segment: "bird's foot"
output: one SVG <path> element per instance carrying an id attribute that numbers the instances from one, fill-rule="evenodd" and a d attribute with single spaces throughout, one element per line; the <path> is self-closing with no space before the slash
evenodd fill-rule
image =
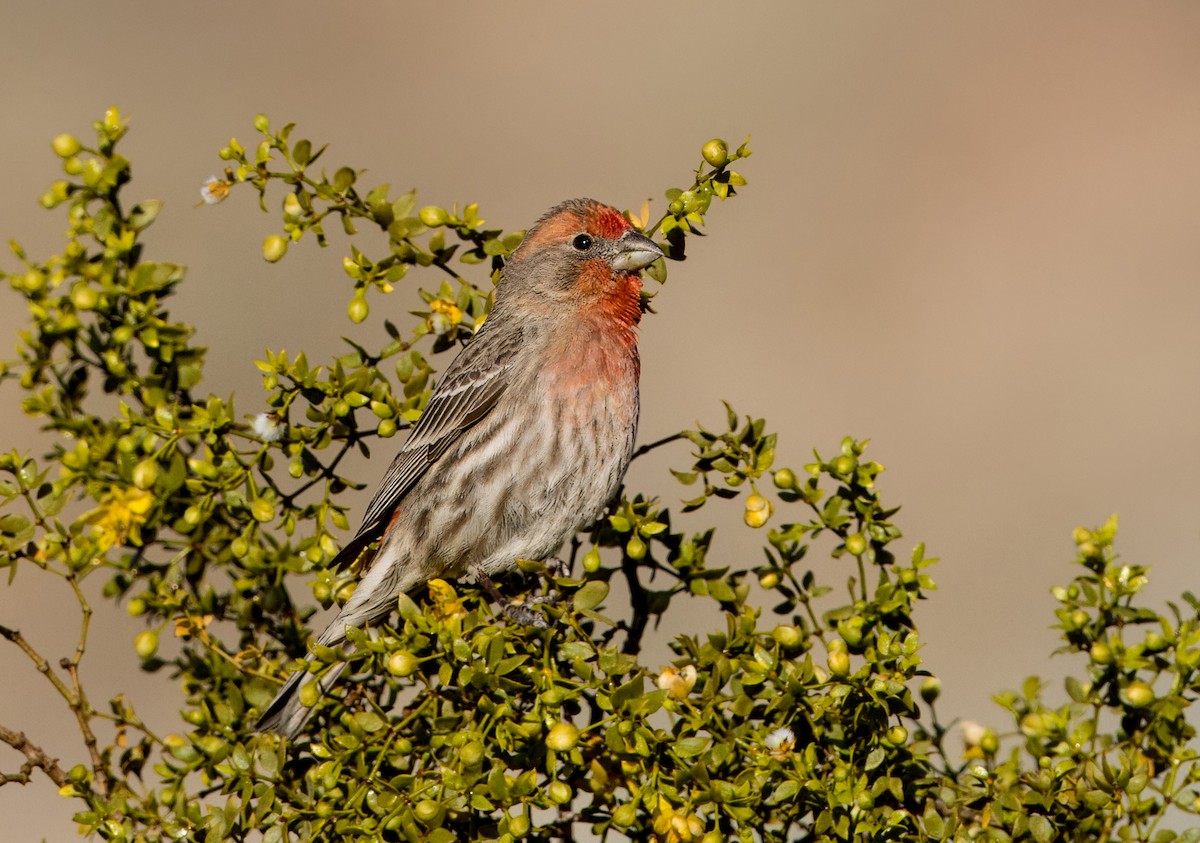
<path id="1" fill-rule="evenodd" d="M 478 582 L 488 594 L 500 607 L 505 617 L 514 622 L 527 626 L 532 626 L 539 629 L 549 628 L 549 622 L 532 608 L 533 603 L 542 602 L 537 599 L 521 604 L 514 603 L 501 594 L 485 571 L 479 568 L 474 568 L 472 572 Z"/>
<path id="2" fill-rule="evenodd" d="M 547 629 L 550 625 L 546 618 L 532 608 L 532 602 L 520 604 L 504 601 L 501 605 L 505 617 L 514 622 L 522 625 L 534 627 L 538 629 Z"/>
<path id="3" fill-rule="evenodd" d="M 550 579 L 570 577 L 572 567 L 570 561 L 557 558 L 547 560 L 546 567 L 547 573 Z"/>

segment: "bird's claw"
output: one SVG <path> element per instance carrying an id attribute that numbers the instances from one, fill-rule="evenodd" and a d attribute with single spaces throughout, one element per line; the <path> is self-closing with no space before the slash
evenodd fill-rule
<path id="1" fill-rule="evenodd" d="M 557 558 L 553 558 L 547 561 L 546 567 L 547 573 L 550 579 L 570 577 L 572 567 L 570 561 Z"/>
<path id="2" fill-rule="evenodd" d="M 541 629 L 549 629 L 549 624 L 545 617 L 535 611 L 529 603 L 518 604 L 505 601 L 502 605 L 502 610 L 506 618 L 516 623 Z"/>

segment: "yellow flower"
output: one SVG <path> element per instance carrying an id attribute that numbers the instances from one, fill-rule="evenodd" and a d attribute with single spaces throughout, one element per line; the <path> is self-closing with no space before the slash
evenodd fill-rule
<path id="1" fill-rule="evenodd" d="M 140 525 L 146 521 L 146 517 L 154 502 L 153 494 L 149 490 L 137 489 L 124 489 L 114 486 L 100 498 L 100 506 L 85 515 L 84 520 L 94 526 L 94 532 L 102 551 L 116 544 L 141 545 Z"/>
<path id="2" fill-rule="evenodd" d="M 207 627 L 215 620 L 215 616 L 211 614 L 200 616 L 181 615 L 174 620 L 174 636 L 186 639 L 204 633 Z"/>
<path id="3" fill-rule="evenodd" d="M 432 613 L 437 620 L 443 623 L 464 617 L 467 612 L 462 602 L 458 600 L 457 595 L 452 586 L 443 579 L 431 579 L 428 583 L 429 594 L 432 602 Z"/>
<path id="4" fill-rule="evenodd" d="M 462 320 L 463 312 L 455 303 L 442 299 L 435 299 L 430 304 L 432 312 L 430 319 L 430 327 L 433 332 L 440 336 L 450 333 Z"/>
<path id="5" fill-rule="evenodd" d="M 696 668 L 692 665 L 687 665 L 678 670 L 670 666 L 664 667 L 656 679 L 656 684 L 660 689 L 667 690 L 669 695 L 675 699 L 681 700 L 688 696 L 695 684 L 697 676 Z"/>

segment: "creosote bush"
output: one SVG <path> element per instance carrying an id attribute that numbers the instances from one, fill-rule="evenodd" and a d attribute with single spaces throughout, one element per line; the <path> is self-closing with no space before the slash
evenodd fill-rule
<path id="1" fill-rule="evenodd" d="M 124 201 L 132 169 L 116 148 L 127 128 L 113 108 L 96 124 L 93 144 L 63 134 L 52 142 L 66 175 L 41 198 L 45 207 L 66 209 L 70 235 L 62 253 L 39 261 L 12 244 L 21 267 L 4 276 L 30 313 L 19 354 L 1 373 L 52 441 L 37 459 L 13 452 L 0 456 L 0 558 L 10 588 L 30 593 L 64 584 L 77 603 L 78 647 L 64 657 L 39 651 L 33 635 L 0 625 L 0 636 L 29 659 L 29 671 L 9 683 L 49 681 L 79 725 L 79 756 L 59 763 L 19 724 L 0 724 L 10 763 L 0 782 L 11 786 L 44 776 L 76 804 L 81 833 L 110 841 L 333 840 L 663 840 L 1200 840 L 1200 830 L 1181 833 L 1200 809 L 1190 708 L 1200 688 L 1200 601 L 1187 593 L 1164 614 L 1139 603 L 1147 572 L 1114 556 L 1115 521 L 1077 533 L 1076 577 L 1055 593 L 1065 650 L 1077 657 L 1063 697 L 1035 679 L 998 699 L 1013 721 L 1006 731 L 965 724 L 966 755 L 935 709 L 940 685 L 922 662 L 915 613 L 934 588 L 923 546 L 902 552 L 895 507 L 880 500 L 879 466 L 853 438 L 803 467 L 775 466 L 776 434 L 731 408 L 712 430 L 697 426 L 640 448 L 675 448 L 687 511 L 738 498 L 747 527 L 766 530 L 763 563 L 749 570 L 712 558 L 713 530 L 679 531 L 663 501 L 678 496 L 672 480 L 651 495 L 627 492 L 569 551 L 568 573 L 526 560 L 504 586 L 517 600 L 548 593 L 546 630 L 506 622 L 472 583 L 434 580 L 420 593 L 402 596 L 387 623 L 352 634 L 351 680 L 334 687 L 302 738 L 291 744 L 251 729 L 259 712 L 307 650 L 313 605 L 295 603 L 285 584 L 306 584 L 319 606 L 346 600 L 356 574 L 325 568 L 354 519 L 343 494 L 376 478 L 347 476 L 341 462 L 353 450 L 390 458 L 390 439 L 421 415 L 442 353 L 469 340 L 490 309 L 492 283 L 522 234 L 487 228 L 476 206 L 419 205 L 415 193 L 361 183 L 361 171 L 324 164 L 325 149 L 256 117 L 257 143 L 222 148 L 225 170 L 202 189 L 209 204 L 253 190 L 282 227 L 263 241 L 266 261 L 288 260 L 289 246 L 308 237 L 326 246 L 325 226 L 378 227 L 388 239 L 381 255 L 348 249 L 349 320 L 361 324 L 380 294 L 420 295 L 411 323 L 358 328 L 344 355 L 321 363 L 278 349 L 259 362 L 268 410 L 248 420 L 227 400 L 200 391 L 205 352 L 165 305 L 185 276 L 182 266 L 142 259 L 142 240 L 161 203 Z M 143 669 L 182 679 L 181 718 L 161 735 L 140 719 L 133 698 L 93 701 L 80 679 L 92 614 L 120 606 L 146 623 L 132 652 Z M 746 181 L 731 168 L 751 153 L 712 139 L 686 188 L 666 191 L 667 212 L 652 223 L 648 204 L 629 219 L 679 260 L 715 199 L 730 199 Z M 647 663 L 641 655 L 648 627 L 700 604 L 716 604 L 724 621 L 674 638 L 670 664 Z M 91 607 L 82 584 L 89 576 L 103 579 L 103 603 Z M 318 665 L 342 656 L 314 646 Z M 662 261 L 647 274 L 665 282 Z"/>

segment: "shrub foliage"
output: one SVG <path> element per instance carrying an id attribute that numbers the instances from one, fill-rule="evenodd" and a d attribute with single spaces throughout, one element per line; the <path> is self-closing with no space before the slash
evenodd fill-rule
<path id="1" fill-rule="evenodd" d="M 48 681 L 79 725 L 79 759 L 52 760 L 19 724 L 0 724 L 11 762 L 0 783 L 25 784 L 42 773 L 77 804 L 80 832 L 107 840 L 430 840 L 649 840 L 1200 840 L 1200 831 L 1179 832 L 1197 812 L 1197 768 L 1187 713 L 1200 687 L 1200 602 L 1189 593 L 1162 613 L 1139 603 L 1147 572 L 1114 556 L 1115 521 L 1077 533 L 1076 577 L 1055 593 L 1064 651 L 1083 656 L 1053 702 L 1038 678 L 997 698 L 1013 722 L 1001 732 L 967 723 L 960 740 L 937 716 L 938 681 L 922 663 L 915 613 L 934 588 L 923 546 L 901 553 L 895 506 L 882 502 L 876 482 L 882 469 L 855 439 L 795 470 L 774 466 L 776 434 L 731 409 L 715 428 L 686 430 L 640 449 L 675 448 L 687 511 L 738 498 L 748 528 L 767 528 L 763 562 L 754 568 L 712 558 L 713 530 L 680 531 L 662 501 L 679 493 L 627 494 L 569 548 L 569 571 L 526 560 L 505 587 L 517 599 L 546 595 L 547 630 L 508 623 L 471 583 L 434 580 L 420 594 L 402 595 L 388 623 L 354 634 L 350 674 L 322 703 L 305 736 L 290 745 L 251 727 L 281 681 L 307 652 L 311 614 L 349 596 L 355 573 L 324 568 L 353 519 L 343 493 L 375 478 L 348 476 L 342 459 L 354 451 L 390 456 L 389 440 L 419 417 L 435 375 L 434 356 L 467 341 L 490 309 L 492 281 L 522 234 L 487 228 L 476 207 L 424 206 L 351 168 L 324 166 L 324 149 L 258 116 L 252 148 L 233 141 L 220 152 L 226 168 L 203 187 L 206 202 L 255 190 L 265 210 L 279 205 L 282 232 L 265 237 L 263 257 L 274 262 L 306 236 L 326 246 L 325 227 L 339 222 L 352 245 L 359 226 L 387 233 L 382 255 L 348 247 L 349 319 L 364 322 L 372 300 L 417 277 L 426 282 L 411 324 L 359 327 L 343 356 L 317 364 L 301 353 L 268 351 L 261 368 L 267 411 L 249 417 L 200 387 L 205 357 L 191 326 L 166 310 L 185 273 L 181 266 L 142 259 L 142 238 L 160 210 L 158 201 L 124 202 L 132 168 L 116 149 L 127 127 L 111 108 L 89 146 L 66 134 L 53 140 L 65 174 L 41 199 L 67 213 L 69 236 L 62 253 L 37 261 L 12 244 L 21 267 L 4 275 L 30 313 L 16 359 L 0 371 L 50 433 L 46 453 L 0 455 L 0 561 L 11 589 L 27 593 L 64 585 L 77 602 L 78 648 L 58 661 L 8 625 L 0 634 L 30 660 L 21 682 Z M 80 680 L 92 614 L 121 606 L 147 624 L 133 645 L 142 669 L 182 679 L 181 720 L 159 735 L 124 694 L 97 705 Z M 667 191 L 667 212 L 652 224 L 648 206 L 629 217 L 682 260 L 688 236 L 700 233 L 713 198 L 728 199 L 746 182 L 731 167 L 750 153 L 710 140 L 688 188 Z M 675 659 L 660 665 L 643 657 L 647 631 L 666 614 L 724 618 L 670 641 Z M 317 647 L 318 664 L 341 657 Z M 648 274 L 666 280 L 661 261 Z M 293 599 L 307 585 L 313 601 Z"/>

